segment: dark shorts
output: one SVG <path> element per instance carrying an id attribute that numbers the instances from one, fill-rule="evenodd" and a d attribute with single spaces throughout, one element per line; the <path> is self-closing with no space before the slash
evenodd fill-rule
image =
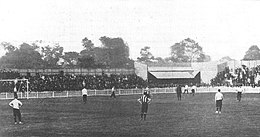
<path id="1" fill-rule="evenodd" d="M 19 109 L 14 109 L 13 107 L 13 114 L 15 122 L 17 121 L 16 118 L 18 118 L 19 123 L 21 120 L 21 114 Z"/>
<path id="2" fill-rule="evenodd" d="M 222 100 L 216 100 L 216 107 L 222 107 Z"/>
<path id="3" fill-rule="evenodd" d="M 87 99 L 87 95 L 83 95 L 83 101 L 86 101 Z"/>
<path id="4" fill-rule="evenodd" d="M 115 97 L 115 92 L 112 92 L 110 97 Z"/>
<path id="5" fill-rule="evenodd" d="M 241 98 L 242 92 L 237 92 L 237 96 L 239 97 L 240 96 Z"/>
<path id="6" fill-rule="evenodd" d="M 18 109 L 13 109 L 13 115 L 16 116 L 21 115 L 20 110 Z"/>
<path id="7" fill-rule="evenodd" d="M 14 92 L 14 98 L 18 98 L 18 96 L 17 92 Z"/>
<path id="8" fill-rule="evenodd" d="M 195 93 L 195 89 L 190 90 L 193 92 L 191 93 Z"/>
<path id="9" fill-rule="evenodd" d="M 181 93 L 179 92 L 177 92 L 177 97 L 181 97 Z"/>
<path id="10" fill-rule="evenodd" d="M 148 103 L 142 103 L 141 112 L 142 113 L 147 113 L 148 109 Z"/>

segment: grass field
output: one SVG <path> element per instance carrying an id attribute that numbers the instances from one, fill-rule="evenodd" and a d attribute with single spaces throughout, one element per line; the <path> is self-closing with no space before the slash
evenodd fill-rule
<path id="1" fill-rule="evenodd" d="M 70 98 L 56 98 L 20 100 L 24 103 L 21 109 L 24 125 L 14 125 L 12 110 L 8 105 L 10 100 L 0 100 L 0 137 L 22 136 L 27 137 L 31 136 L 35 137 L 39 136 L 50 137 L 67 136 L 74 137 L 78 136 L 91 137 L 122 137 L 127 136 L 140 137 L 144 136 L 149 137 L 185 136 L 186 137 L 260 137 L 260 94 L 243 94 L 242 101 L 237 103 L 235 93 L 225 93 L 224 98 L 222 115 L 215 114 L 215 110 L 214 93 L 204 93 L 193 96 L 184 94 L 181 102 L 177 100 L 176 94 L 159 94 L 153 95 L 151 104 L 150 104 L 146 121 L 140 121 L 140 105 L 137 101 L 140 95 L 120 96 L 116 98 L 102 97 L 88 97 L 87 105 L 82 103 L 82 98 L 78 97 Z"/>

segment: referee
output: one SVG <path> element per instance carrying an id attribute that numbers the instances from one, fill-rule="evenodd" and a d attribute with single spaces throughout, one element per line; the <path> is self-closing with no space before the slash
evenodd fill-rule
<path id="1" fill-rule="evenodd" d="M 151 100 L 152 99 L 148 98 L 147 94 L 148 95 L 146 91 L 145 91 L 143 95 L 138 99 L 138 102 L 142 105 L 141 108 L 141 120 L 146 120 L 146 117 L 148 109 L 148 103 L 149 105 Z"/>

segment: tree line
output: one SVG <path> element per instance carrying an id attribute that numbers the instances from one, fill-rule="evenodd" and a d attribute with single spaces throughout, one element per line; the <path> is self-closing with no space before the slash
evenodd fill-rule
<path id="1" fill-rule="evenodd" d="M 111 38 L 104 36 L 99 39 L 103 45 L 100 47 L 95 47 L 92 41 L 87 38 L 83 38 L 81 42 L 84 49 L 79 52 L 72 51 L 64 52 L 64 48 L 57 43 L 55 43 L 52 45 L 39 46 L 44 42 L 40 41 L 35 41 L 30 44 L 26 43 L 22 43 L 19 47 L 15 47 L 15 46 L 8 42 L 2 42 L 1 45 L 6 51 L 5 55 L 0 58 L 0 62 L 1 68 L 33 69 L 42 68 L 133 68 L 133 63 L 134 61 L 129 58 L 129 49 L 128 44 L 124 42 L 122 38 Z"/>
<path id="2" fill-rule="evenodd" d="M 102 44 L 100 47 L 95 46 L 93 42 L 86 37 L 82 39 L 81 43 L 83 48 L 80 52 L 71 51 L 67 52 L 64 52 L 64 48 L 58 43 L 48 44 L 41 46 L 44 42 L 40 40 L 30 43 L 23 43 L 17 47 L 13 45 L 9 42 L 2 42 L 1 45 L 4 49 L 6 51 L 5 55 L 0 58 L 0 68 L 32 69 L 43 68 L 133 68 L 134 60 L 129 58 L 129 47 L 127 43 L 121 38 L 112 38 L 104 36 L 99 38 Z M 148 46 L 141 48 L 140 53 L 140 57 L 137 58 L 137 61 L 144 63 L 148 63 L 153 62 L 157 63 L 180 62 L 206 62 L 211 60 L 210 56 L 205 54 L 202 47 L 194 40 L 190 38 L 187 38 L 171 46 L 170 47 L 171 52 L 169 57 L 164 58 L 158 57 L 154 57 L 150 51 L 150 47 Z M 249 48 L 244 57 L 243 60 L 260 60 L 260 52 L 259 48 L 255 44 Z M 232 59 L 229 57 L 223 57 L 226 59 Z"/>

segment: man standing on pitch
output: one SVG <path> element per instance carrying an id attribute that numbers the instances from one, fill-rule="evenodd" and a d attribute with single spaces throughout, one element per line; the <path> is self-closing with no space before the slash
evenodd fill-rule
<path id="1" fill-rule="evenodd" d="M 115 87 L 113 86 L 111 90 L 111 94 L 110 97 L 112 97 L 116 98 L 115 91 Z"/>
<path id="2" fill-rule="evenodd" d="M 14 81 L 14 92 L 13 90 L 14 94 L 14 98 L 17 97 L 18 97 L 16 85 L 18 81 L 16 78 Z"/>
<path id="3" fill-rule="evenodd" d="M 17 98 L 19 97 L 15 96 L 14 99 L 15 100 L 13 100 L 9 103 L 9 107 L 10 105 L 13 109 L 13 112 L 15 124 L 17 124 L 17 122 L 16 118 L 18 118 L 18 122 L 19 124 L 23 124 L 21 121 L 21 116 L 20 109 L 19 109 L 22 105 L 22 104 Z"/>
<path id="4" fill-rule="evenodd" d="M 242 97 L 242 93 L 244 90 L 241 85 L 240 85 L 236 91 L 237 91 L 237 99 L 240 103 Z"/>
<path id="5" fill-rule="evenodd" d="M 145 93 L 138 99 L 138 102 L 142 105 L 141 108 L 141 120 L 146 120 L 146 116 L 148 109 L 148 103 L 149 105 L 151 100 L 149 97 L 148 99 L 147 92 L 143 92 Z"/>
<path id="6" fill-rule="evenodd" d="M 197 89 L 196 85 L 193 85 L 191 90 L 192 92 L 193 97 L 194 96 Z"/>
<path id="7" fill-rule="evenodd" d="M 221 114 L 222 105 L 223 95 L 220 91 L 222 90 L 218 89 L 218 91 L 215 95 L 216 109 L 216 113 L 217 113 Z"/>
<path id="8" fill-rule="evenodd" d="M 86 103 L 87 99 L 87 94 L 88 96 L 87 89 L 84 87 L 82 90 L 83 102 Z"/>
<path id="9" fill-rule="evenodd" d="M 184 94 L 187 93 L 188 95 L 188 85 L 185 85 L 184 90 Z"/>
<path id="10" fill-rule="evenodd" d="M 176 91 L 178 100 L 181 100 L 181 96 L 182 90 L 180 85 L 177 85 Z"/>
<path id="11" fill-rule="evenodd" d="M 143 91 L 147 93 L 147 97 L 150 98 L 152 97 L 151 93 L 148 87 L 145 87 L 147 88 Z"/>

